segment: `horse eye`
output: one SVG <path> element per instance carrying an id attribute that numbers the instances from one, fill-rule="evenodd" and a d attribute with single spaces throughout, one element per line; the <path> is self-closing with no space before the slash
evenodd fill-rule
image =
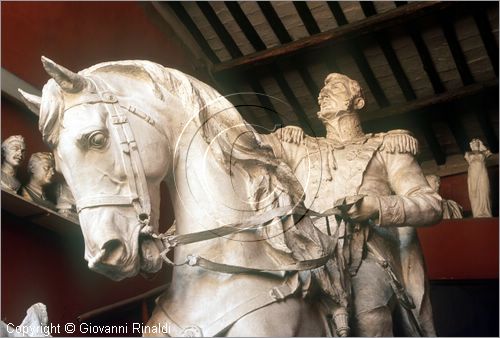
<path id="1" fill-rule="evenodd" d="M 101 132 L 94 132 L 89 136 L 88 140 L 89 147 L 94 148 L 101 148 L 105 146 L 107 142 L 107 138 L 105 134 Z"/>

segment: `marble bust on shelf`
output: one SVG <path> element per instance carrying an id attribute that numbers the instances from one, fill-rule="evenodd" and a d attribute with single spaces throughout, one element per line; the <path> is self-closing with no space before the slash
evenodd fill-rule
<path id="1" fill-rule="evenodd" d="M 21 190 L 21 194 L 24 198 L 42 206 L 52 209 L 55 209 L 55 205 L 48 199 L 45 193 L 46 187 L 52 183 L 55 175 L 55 168 L 54 159 L 52 153 L 46 152 L 38 152 L 31 155 L 28 165 L 28 170 L 30 174 L 30 179 L 27 185 L 23 186 Z"/>
<path id="2" fill-rule="evenodd" d="M 1 145 L 2 152 L 1 175 L 1 187 L 6 190 L 13 193 L 17 193 L 22 185 L 16 177 L 16 173 L 17 169 L 24 160 L 25 152 L 25 144 L 23 136 L 19 135 L 14 135 L 7 138 Z"/>

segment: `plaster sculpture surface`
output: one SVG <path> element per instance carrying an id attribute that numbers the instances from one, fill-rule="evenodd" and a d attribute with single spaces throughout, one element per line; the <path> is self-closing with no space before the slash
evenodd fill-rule
<path id="1" fill-rule="evenodd" d="M 465 158 L 469 165 L 468 170 L 468 178 L 467 176 L 469 197 L 471 205 L 473 217 L 492 217 L 490 194 L 490 186 L 488 174 L 486 167 L 485 160 L 492 155 L 491 154 L 490 150 L 485 147 L 480 139 L 473 139 L 470 143 L 471 151 L 465 153 Z"/>
<path id="2" fill-rule="evenodd" d="M 1 172 L 1 187 L 11 192 L 16 193 L 20 190 L 21 184 L 16 177 L 16 173 L 17 169 L 24 160 L 25 150 L 26 149 L 24 139 L 21 135 L 15 135 L 7 138 L 1 145 L 2 155 Z"/>
<path id="3" fill-rule="evenodd" d="M 463 207 L 456 202 L 452 200 L 447 200 L 443 199 L 442 201 L 443 215 L 443 219 L 463 219 Z M 426 175 L 427 182 L 428 182 L 430 187 L 437 193 L 439 193 L 440 183 L 441 181 L 439 175 Z"/>
<path id="4" fill-rule="evenodd" d="M 305 299 L 321 292 L 335 300 L 330 281 L 338 279 L 333 263 L 337 240 L 326 235 L 315 227 L 303 206 L 304 190 L 287 165 L 275 157 L 273 151 L 241 117 L 231 104 L 211 87 L 183 73 L 146 61 L 125 61 L 101 63 L 76 74 L 42 56 L 43 66 L 52 78 L 44 86 L 41 98 L 21 92 L 28 106 L 39 111 L 39 126 L 43 139 L 53 150 L 58 166 L 74 195 L 85 242 L 85 257 L 90 268 L 115 280 L 158 271 L 164 262 L 173 267 L 170 289 L 159 298 L 148 327 L 167 323 L 172 336 L 228 335 L 265 336 L 324 335 L 327 329 L 321 307 Z M 161 181 L 167 182 L 176 217 L 176 235 L 158 234 Z M 174 260 L 166 254 L 174 249 Z"/>
<path id="5" fill-rule="evenodd" d="M 28 163 L 28 170 L 30 177 L 28 184 L 22 187 L 21 194 L 24 198 L 35 203 L 51 209 L 55 209 L 55 205 L 48 199 L 45 193 L 46 187 L 52 183 L 55 175 L 55 167 L 53 154 L 48 152 L 38 152 L 32 154 Z"/>
<path id="6" fill-rule="evenodd" d="M 74 198 L 69 187 L 66 182 L 58 183 L 56 193 L 57 197 L 57 201 L 56 208 L 59 213 L 69 218 L 77 221 L 78 217 L 76 213 L 76 203 Z"/>
<path id="7" fill-rule="evenodd" d="M 48 317 L 46 307 L 43 303 L 36 303 L 27 309 L 26 315 L 22 322 L 17 328 L 0 321 L 0 337 L 52 337 L 48 329 Z"/>
<path id="8" fill-rule="evenodd" d="M 342 205 L 351 200 L 358 201 L 343 209 L 342 219 L 330 216 L 328 224 L 321 218 L 315 224 L 326 233 L 339 233 L 338 249 L 345 265 L 351 275 L 338 278 L 339 283 L 352 284 L 352 331 L 355 336 L 393 336 L 393 312 L 397 309 L 404 325 L 405 335 L 414 336 L 435 336 L 426 272 L 415 227 L 432 225 L 440 221 L 442 212 L 440 196 L 429 187 L 420 167 L 414 157 L 418 148 L 417 140 L 406 130 L 397 130 L 376 134 L 365 134 L 362 130 L 357 111 L 364 107 L 364 100 L 359 83 L 341 74 L 329 74 L 319 96 L 320 109 L 318 116 L 328 130 L 325 138 L 305 136 L 299 127 L 287 127 L 265 137 L 278 156 L 290 166 L 304 187 L 306 195 L 306 207 L 321 212 L 335 205 Z"/>

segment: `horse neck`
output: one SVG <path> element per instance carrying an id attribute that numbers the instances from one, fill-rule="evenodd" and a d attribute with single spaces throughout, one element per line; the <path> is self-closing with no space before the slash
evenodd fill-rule
<path id="1" fill-rule="evenodd" d="M 231 175 L 225 170 L 200 134 L 200 130 L 194 126 L 185 128 L 175 141 L 175 146 L 172 172 L 167 181 L 176 219 L 178 233 L 186 233 L 215 228 L 225 224 L 242 220 L 242 210 L 247 210 L 246 214 L 253 213 L 242 197 L 246 192 L 246 187 L 242 183 L 244 179 L 241 172 L 236 171 Z"/>

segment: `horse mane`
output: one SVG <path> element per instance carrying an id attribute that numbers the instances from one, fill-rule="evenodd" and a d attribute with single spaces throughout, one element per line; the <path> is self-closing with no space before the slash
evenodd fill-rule
<path id="1" fill-rule="evenodd" d="M 291 196 L 293 201 L 299 202 L 303 195 L 303 189 L 289 167 L 276 157 L 270 147 L 262 143 L 259 134 L 241 116 L 235 107 L 223 96 L 213 88 L 197 79 L 174 69 L 164 67 L 151 61 L 134 60 L 99 63 L 78 73 L 84 76 L 100 76 L 106 73 L 112 73 L 139 78 L 148 84 L 156 97 L 163 101 L 174 93 L 188 114 L 198 113 L 192 117 L 194 122 L 200 127 L 202 136 L 226 171 L 230 173 L 232 164 L 238 166 L 248 173 L 252 181 L 258 178 L 260 182 L 253 182 L 254 199 L 259 199 L 259 195 L 269 193 L 270 187 L 263 188 L 262 179 L 262 172 L 267 172 L 271 176 L 268 186 L 273 185 Z M 39 122 L 39 128 L 46 143 L 52 147 L 56 147 L 64 111 L 64 96 L 62 90 L 52 78 L 43 88 Z"/>

